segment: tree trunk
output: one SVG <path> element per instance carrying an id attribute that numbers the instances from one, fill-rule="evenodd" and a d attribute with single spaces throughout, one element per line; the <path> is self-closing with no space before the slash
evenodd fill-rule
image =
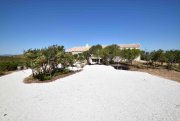
<path id="1" fill-rule="evenodd" d="M 131 65 L 133 65 L 133 60 L 130 60 Z"/>
<path id="2" fill-rule="evenodd" d="M 34 74 L 34 70 L 32 69 L 31 68 L 33 77 L 36 76 Z"/>

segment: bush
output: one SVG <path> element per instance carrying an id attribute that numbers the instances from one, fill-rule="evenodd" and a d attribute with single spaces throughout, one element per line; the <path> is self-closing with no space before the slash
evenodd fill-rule
<path id="1" fill-rule="evenodd" d="M 166 67 L 166 69 L 171 70 L 172 69 L 172 65 L 170 64 L 169 63 Z"/>
<path id="2" fill-rule="evenodd" d="M 39 81 L 50 80 L 51 78 L 51 76 L 47 74 L 39 74 L 34 77 L 35 78 L 41 80 Z"/>
<path id="3" fill-rule="evenodd" d="M 0 70 L 3 71 L 9 71 L 16 70 L 18 65 L 18 63 L 16 62 L 0 62 Z"/>
<path id="4" fill-rule="evenodd" d="M 17 69 L 17 66 L 24 66 L 26 62 L 25 58 L 23 56 L 19 55 L 20 56 L 0 56 L 0 70 L 3 71 L 12 71 Z"/>
<path id="5" fill-rule="evenodd" d="M 2 71 L 0 71 L 0 75 L 4 75 L 5 73 Z"/>
<path id="6" fill-rule="evenodd" d="M 40 81 L 51 80 L 52 78 L 61 74 L 66 74 L 72 71 L 68 70 L 69 69 L 56 69 L 54 70 L 53 70 L 51 74 L 49 73 L 41 73 L 34 76 L 34 78 L 40 80 Z"/>
<path id="7" fill-rule="evenodd" d="M 51 76 L 45 75 L 44 78 L 44 80 L 50 80 L 51 78 Z"/>
<path id="8" fill-rule="evenodd" d="M 10 71 L 17 70 L 17 66 L 24 66 L 26 63 L 26 61 L 23 56 L 0 56 L 0 71 L 4 71 L 2 72 L 6 71 Z"/>
<path id="9" fill-rule="evenodd" d="M 65 69 L 61 71 L 63 72 L 61 73 L 66 74 L 70 72 L 70 71 L 71 70 Z"/>

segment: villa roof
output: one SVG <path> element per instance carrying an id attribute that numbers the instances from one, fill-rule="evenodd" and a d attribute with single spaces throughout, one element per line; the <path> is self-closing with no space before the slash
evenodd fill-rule
<path id="1" fill-rule="evenodd" d="M 92 47 L 90 46 L 83 46 L 79 47 L 74 47 L 67 50 L 67 52 L 82 52 L 87 51 Z"/>
<path id="2" fill-rule="evenodd" d="M 121 48 L 140 48 L 140 44 L 119 44 L 117 45 Z"/>
<path id="3" fill-rule="evenodd" d="M 81 46 L 79 47 L 74 47 L 67 50 L 65 51 L 68 52 L 82 52 L 87 51 L 92 47 L 90 46 Z M 123 49 L 128 48 L 133 48 L 140 49 L 140 44 L 116 44 L 121 48 L 125 48 Z M 103 46 L 103 48 L 105 47 L 107 46 Z"/>

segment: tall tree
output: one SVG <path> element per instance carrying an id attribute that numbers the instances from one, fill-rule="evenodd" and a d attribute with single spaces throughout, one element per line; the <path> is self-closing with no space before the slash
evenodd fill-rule
<path id="1" fill-rule="evenodd" d="M 100 55 L 101 49 L 102 51 L 102 46 L 98 44 L 99 45 L 92 46 L 89 50 L 89 54 L 91 54 L 91 55 L 99 57 Z"/>
<path id="2" fill-rule="evenodd" d="M 161 64 L 162 66 L 164 61 L 165 62 L 166 61 L 166 57 L 164 51 L 160 49 L 158 50 L 153 52 L 153 55 L 152 60 L 155 61 L 162 63 Z"/>
<path id="3" fill-rule="evenodd" d="M 140 50 L 138 49 L 124 49 L 122 50 L 121 51 L 120 56 L 125 59 L 129 61 L 129 63 L 130 61 L 132 65 L 132 61 L 137 58 L 140 54 Z"/>
<path id="4" fill-rule="evenodd" d="M 109 64 L 109 62 L 113 61 L 112 60 L 115 56 L 119 56 L 120 52 L 119 46 L 115 44 L 111 44 L 113 45 L 106 46 L 101 52 L 102 58 L 103 56 L 104 63 Z"/>
<path id="5" fill-rule="evenodd" d="M 69 59 L 72 59 L 69 54 L 66 54 L 63 46 L 54 45 L 52 46 L 47 47 L 49 48 L 37 49 L 33 49 L 35 50 L 30 49 L 24 52 L 24 55 L 30 62 L 31 63 L 30 66 L 32 68 L 33 76 L 36 77 L 38 75 L 44 75 L 49 74 L 51 75 L 53 71 L 57 69 L 57 65 L 60 63 L 64 64 L 65 67 L 68 64 L 66 63 L 71 63 L 71 60 Z"/>

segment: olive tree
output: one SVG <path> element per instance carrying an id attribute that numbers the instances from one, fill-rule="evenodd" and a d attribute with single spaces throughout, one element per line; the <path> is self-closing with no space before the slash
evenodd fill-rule
<path id="1" fill-rule="evenodd" d="M 120 52 L 119 46 L 115 44 L 111 44 L 113 45 L 106 46 L 106 47 L 102 49 L 101 54 L 101 55 L 103 59 L 105 64 L 108 64 L 113 61 L 112 60 L 115 56 L 119 56 Z"/>
<path id="2" fill-rule="evenodd" d="M 128 60 L 132 65 L 132 61 L 137 58 L 140 54 L 140 50 L 138 49 L 124 49 L 122 50 L 121 51 L 120 56 L 125 59 Z"/>
<path id="3" fill-rule="evenodd" d="M 40 75 L 43 77 L 44 75 L 48 75 L 49 73 L 50 77 L 51 77 L 53 70 L 54 72 L 57 68 L 57 66 L 60 62 L 64 67 L 64 68 L 70 64 L 74 63 L 73 62 L 73 58 L 71 54 L 66 54 L 63 46 L 54 45 L 52 46 L 47 47 L 49 48 L 37 49 L 30 49 L 24 52 L 24 56 L 29 60 L 31 69 L 32 69 L 33 77 L 36 77 Z"/>

